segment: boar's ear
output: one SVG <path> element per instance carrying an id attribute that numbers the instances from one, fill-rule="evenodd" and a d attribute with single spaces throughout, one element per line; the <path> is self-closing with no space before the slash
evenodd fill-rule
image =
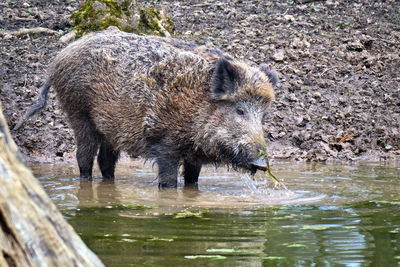
<path id="1" fill-rule="evenodd" d="M 235 82 L 238 77 L 238 72 L 235 66 L 227 58 L 221 57 L 216 64 L 216 68 L 213 75 L 212 86 L 212 95 L 214 99 L 221 100 L 229 98 L 230 94 L 232 94 L 235 90 Z"/>
<path id="2" fill-rule="evenodd" d="M 278 83 L 279 82 L 278 73 L 272 69 L 266 64 L 262 64 L 260 67 L 260 70 L 266 74 L 268 76 L 269 80 L 273 86 L 276 86 Z"/>

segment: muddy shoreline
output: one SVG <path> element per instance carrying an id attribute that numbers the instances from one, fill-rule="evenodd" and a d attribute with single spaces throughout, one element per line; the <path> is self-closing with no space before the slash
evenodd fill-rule
<path id="1" fill-rule="evenodd" d="M 156 1 L 150 4 L 165 8 L 177 27 L 175 37 L 201 44 L 210 43 L 244 61 L 248 60 L 257 64 L 268 63 L 280 73 L 280 84 L 276 91 L 276 100 L 271 106 L 271 113 L 266 129 L 269 156 L 274 159 L 327 161 L 325 160 L 400 160 L 400 77 L 398 73 L 400 66 L 400 5 L 394 0 L 382 2 L 366 1 L 242 1 L 233 2 L 211 1 Z M 46 77 L 46 68 L 51 60 L 66 44 L 59 41 L 61 36 L 71 30 L 70 16 L 83 1 L 49 1 L 27 0 L 23 1 L 5 1 L 0 3 L 0 52 L 1 62 L 0 77 L 0 97 L 9 126 L 13 128 L 28 107 L 36 101 L 38 92 Z M 54 162 L 74 160 L 75 148 L 73 135 L 51 89 L 47 107 L 20 129 L 11 131 L 16 143 L 29 162 Z M 41 27 L 57 32 L 42 32 L 34 34 L 14 34 L 18 29 Z"/>

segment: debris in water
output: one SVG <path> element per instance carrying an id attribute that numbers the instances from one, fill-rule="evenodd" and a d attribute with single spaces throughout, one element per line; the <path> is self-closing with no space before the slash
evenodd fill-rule
<path id="1" fill-rule="evenodd" d="M 219 260 L 223 260 L 227 258 L 226 256 L 218 255 L 188 255 L 183 257 L 186 259 L 204 259 Z"/>
<path id="2" fill-rule="evenodd" d="M 214 253 L 219 253 L 223 254 L 234 253 L 246 253 L 250 254 L 252 252 L 249 250 L 244 249 L 226 248 L 210 248 L 205 250 L 207 251 L 205 252 Z"/>
<path id="3" fill-rule="evenodd" d="M 282 245 L 289 248 L 298 248 L 302 247 L 303 248 L 307 248 L 308 246 L 304 244 L 298 243 L 283 243 Z"/>

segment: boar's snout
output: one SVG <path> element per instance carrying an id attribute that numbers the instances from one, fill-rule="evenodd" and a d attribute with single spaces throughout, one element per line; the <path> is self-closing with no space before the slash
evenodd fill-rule
<path id="1" fill-rule="evenodd" d="M 249 163 L 249 166 L 251 174 L 255 174 L 257 170 L 259 170 L 266 171 L 268 168 L 268 163 L 264 155 L 260 155 L 254 160 Z"/>

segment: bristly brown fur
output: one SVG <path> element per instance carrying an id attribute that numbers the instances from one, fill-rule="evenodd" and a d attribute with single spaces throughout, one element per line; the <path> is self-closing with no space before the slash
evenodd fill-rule
<path id="1" fill-rule="evenodd" d="M 126 151 L 133 157 L 155 158 L 158 165 L 160 186 L 167 187 L 175 187 L 179 164 L 184 164 L 185 183 L 196 183 L 202 163 L 226 164 L 246 169 L 257 154 L 263 142 L 262 118 L 268 103 L 275 98 L 270 77 L 276 78 L 269 68 L 259 69 L 238 61 L 220 50 L 204 46 L 198 46 L 175 39 L 156 37 L 146 37 L 121 32 L 113 27 L 105 31 L 87 35 L 64 49 L 55 59 L 50 68 L 48 82 L 56 90 L 58 99 L 69 120 L 74 131 L 77 145 L 77 157 L 82 177 L 91 177 L 94 158 L 98 152 L 98 162 L 104 177 L 113 177 L 115 164 L 121 150 Z"/>
<path id="2" fill-rule="evenodd" d="M 243 63 L 239 62 L 234 62 L 236 68 L 240 70 L 244 70 L 243 79 L 240 81 L 242 84 L 238 86 L 245 90 L 241 90 L 234 94 L 233 97 L 239 99 L 245 97 L 249 95 L 257 97 L 264 100 L 265 102 L 269 102 L 275 99 L 274 91 L 271 83 L 264 82 L 269 80 L 265 73 L 261 72 L 258 70 Z"/>

